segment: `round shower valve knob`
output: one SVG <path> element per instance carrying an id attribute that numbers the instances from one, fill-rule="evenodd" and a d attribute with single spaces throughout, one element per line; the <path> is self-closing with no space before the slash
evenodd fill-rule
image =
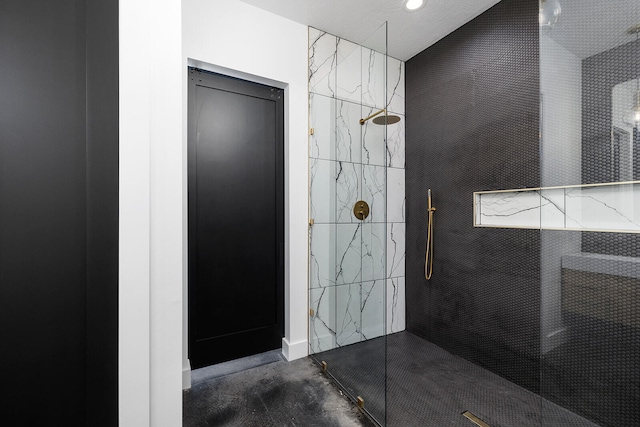
<path id="1" fill-rule="evenodd" d="M 354 215 L 357 219 L 362 220 L 366 219 L 369 215 L 370 209 L 368 204 L 364 201 L 360 201 L 356 202 L 353 209 L 354 213 Z"/>

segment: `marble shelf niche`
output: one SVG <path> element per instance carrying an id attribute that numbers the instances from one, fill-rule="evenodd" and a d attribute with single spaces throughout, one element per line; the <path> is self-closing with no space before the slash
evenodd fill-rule
<path id="1" fill-rule="evenodd" d="M 640 181 L 623 182 L 540 188 L 531 188 L 508 190 L 482 191 L 474 193 L 474 227 L 518 228 L 626 233 L 640 233 Z"/>

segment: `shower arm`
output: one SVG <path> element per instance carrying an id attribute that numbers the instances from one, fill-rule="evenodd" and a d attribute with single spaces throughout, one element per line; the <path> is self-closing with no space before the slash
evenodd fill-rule
<path id="1" fill-rule="evenodd" d="M 382 109 L 374 113 L 367 117 L 359 120 L 359 122 L 362 126 L 365 122 L 377 116 L 382 113 L 386 113 L 386 109 Z"/>

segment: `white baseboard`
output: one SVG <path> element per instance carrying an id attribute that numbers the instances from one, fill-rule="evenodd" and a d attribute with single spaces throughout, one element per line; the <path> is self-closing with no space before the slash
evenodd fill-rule
<path id="1" fill-rule="evenodd" d="M 308 344 L 307 340 L 300 341 L 295 343 L 289 343 L 287 339 L 283 337 L 282 342 L 282 352 L 284 357 L 289 361 L 299 359 L 308 356 Z"/>
<path id="2" fill-rule="evenodd" d="M 183 390 L 186 390 L 191 388 L 191 373 L 190 362 L 188 359 L 187 362 L 188 366 L 183 368 L 182 375 L 182 386 Z"/>

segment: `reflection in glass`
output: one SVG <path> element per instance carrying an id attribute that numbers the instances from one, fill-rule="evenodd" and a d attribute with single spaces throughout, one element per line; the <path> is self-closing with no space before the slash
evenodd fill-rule
<path id="1" fill-rule="evenodd" d="M 634 123 L 628 123 L 629 107 L 634 101 L 636 85 L 637 80 L 630 80 L 613 86 L 611 97 L 612 111 L 611 115 L 612 127 L 611 131 L 612 155 L 612 174 L 611 181 L 630 181 L 634 179 L 633 174 L 633 167 L 634 147 L 633 145 Z"/>
<path id="2" fill-rule="evenodd" d="M 635 98 L 633 107 L 624 114 L 623 118 L 623 122 L 633 127 L 638 127 L 640 124 L 640 88 L 637 87 L 639 83 L 636 83 L 636 90 L 634 98 Z M 636 80 L 636 82 L 640 82 L 640 80 Z"/>
<path id="3" fill-rule="evenodd" d="M 541 0 L 540 6 L 539 17 L 539 23 L 541 27 L 553 27 L 557 22 L 560 16 L 561 12 L 561 6 L 559 0 Z"/>
<path id="4" fill-rule="evenodd" d="M 542 193 L 549 209 L 541 210 L 541 353 L 540 394 L 547 399 L 603 427 L 634 427 L 640 425 L 638 385 L 640 377 L 640 232 L 640 187 L 627 182 L 640 179 L 640 152 L 639 127 L 635 115 L 640 119 L 640 43 L 636 29 L 640 20 L 640 2 L 633 0 L 610 2 L 599 0 L 584 0 L 580 2 L 563 1 L 562 20 L 540 32 L 540 76 L 542 97 L 541 120 L 542 135 L 541 154 L 543 187 L 576 185 L 566 189 L 563 195 Z M 544 425 L 556 425 L 550 421 L 557 411 L 545 403 Z M 564 230 L 544 230 L 544 223 L 556 227 L 563 221 Z M 541 12 L 551 6 L 542 1 Z"/>
<path id="5" fill-rule="evenodd" d="M 633 107 L 624 114 L 623 119 L 624 123 L 636 128 L 640 125 L 640 58 L 636 57 L 636 87 L 633 105 Z M 636 34 L 636 44 L 638 44 L 640 33 L 640 23 L 628 29 L 627 34 Z"/>

